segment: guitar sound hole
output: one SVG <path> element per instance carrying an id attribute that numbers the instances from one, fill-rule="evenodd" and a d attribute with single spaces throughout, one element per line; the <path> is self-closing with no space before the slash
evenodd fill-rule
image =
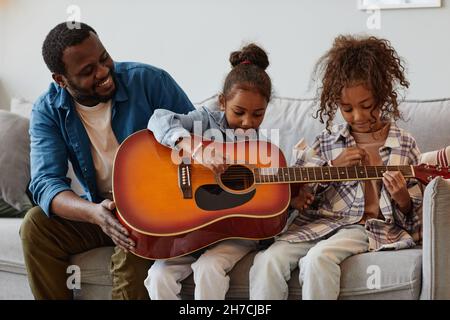
<path id="1" fill-rule="evenodd" d="M 230 165 L 224 173 L 221 174 L 220 178 L 224 186 L 232 190 L 239 191 L 245 190 L 251 187 L 254 183 L 254 176 L 252 171 L 248 168 L 242 165 Z"/>

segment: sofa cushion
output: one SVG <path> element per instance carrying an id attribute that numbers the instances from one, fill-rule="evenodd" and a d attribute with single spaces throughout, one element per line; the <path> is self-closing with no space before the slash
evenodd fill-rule
<path id="1" fill-rule="evenodd" d="M 3 271 L 21 274 L 26 274 L 26 273 L 22 251 L 21 240 L 19 234 L 19 229 L 23 219 L 17 218 L 10 218 L 6 219 L 0 219 L 0 242 L 1 246 L 0 251 L 0 271 Z"/>
<path id="2" fill-rule="evenodd" d="M 292 151 L 294 147 L 300 139 L 304 139 L 307 144 L 311 144 L 316 136 L 323 129 L 323 125 L 316 119 L 313 118 L 313 114 L 315 103 L 313 99 L 293 99 L 289 98 L 273 97 L 268 105 L 265 116 L 260 128 L 266 130 L 269 139 L 280 147 L 284 154 L 288 164 L 292 164 L 295 160 L 292 155 Z M 219 110 L 217 94 L 197 104 L 197 106 L 205 106 L 211 110 Z M 338 116 L 338 120 L 342 119 Z"/>
<path id="3" fill-rule="evenodd" d="M 25 210 L 21 211 L 19 211 L 17 210 L 0 198 L 0 218 L 19 218 L 24 217 L 26 213 L 29 208 L 25 208 Z"/>
<path id="4" fill-rule="evenodd" d="M 340 299 L 418 299 L 420 293 L 421 283 L 421 272 L 422 250 L 418 248 L 395 251 L 390 251 L 370 252 L 354 256 L 347 259 L 341 264 L 342 275 L 341 276 L 341 290 Z M 226 297 L 228 299 L 248 299 L 248 278 L 249 270 L 253 262 L 255 252 L 244 257 L 235 267 L 230 274 L 230 288 Z M 298 279 L 298 269 L 295 269 L 288 283 L 290 288 L 289 299 L 301 299 L 301 290 Z M 183 282 L 182 293 L 182 297 L 188 299 L 192 299 L 194 290 L 193 275 Z M 380 278 L 379 288 L 370 289 L 367 284 L 370 276 L 373 274 L 371 267 L 378 267 Z"/>
<path id="5" fill-rule="evenodd" d="M 398 122 L 399 127 L 409 131 L 416 140 L 419 148 L 423 152 L 427 152 L 440 149 L 446 146 L 450 145 L 450 127 L 447 122 L 450 117 L 450 98 L 445 99 L 431 100 L 410 100 L 400 103 L 400 110 L 404 119 Z"/>
<path id="6" fill-rule="evenodd" d="M 423 270 L 424 279 L 421 298 L 426 299 L 450 299 L 450 276 L 448 270 L 450 270 L 450 257 L 449 253 L 450 235 L 448 231 L 450 227 L 450 179 L 445 179 L 438 177 L 432 181 L 425 189 L 423 200 L 423 245 L 424 249 Z"/>
<path id="7" fill-rule="evenodd" d="M 265 115 L 264 120 L 260 127 L 263 129 L 279 129 L 279 145 L 285 156 L 289 164 L 293 164 L 295 160 L 293 156 L 294 147 L 302 138 L 308 145 L 312 144 L 315 138 L 326 127 L 319 120 L 314 118 L 317 107 L 315 100 L 311 99 L 295 99 L 289 98 L 273 97 L 270 102 Z M 400 109 L 403 119 L 398 121 L 399 127 L 408 131 L 414 136 L 421 151 L 426 152 L 439 149 L 450 144 L 450 127 L 443 119 L 450 119 L 450 99 L 441 99 L 439 100 L 408 100 L 400 103 Z M 195 105 L 199 106 L 203 105 L 213 110 L 218 110 L 218 103 L 217 96 L 213 96 Z M 342 123 L 343 119 L 339 111 L 333 123 Z M 276 136 L 269 135 L 272 141 L 276 142 Z"/>
<path id="8" fill-rule="evenodd" d="M 26 194 L 27 186 L 30 180 L 30 164 L 29 166 L 30 141 L 28 133 L 29 124 L 29 120 L 23 117 L 19 116 L 7 111 L 0 110 L 0 198 L 17 210 L 21 211 L 29 207 L 31 203 Z"/>
<path id="9" fill-rule="evenodd" d="M 33 103 L 23 98 L 21 98 L 15 97 L 11 99 L 10 107 L 10 111 L 21 116 L 29 119 L 30 118 L 33 105 Z"/>
<path id="10" fill-rule="evenodd" d="M 341 292 L 340 299 L 391 299 L 413 300 L 418 299 L 421 291 L 422 253 L 421 248 L 408 249 L 395 251 L 388 251 L 370 252 L 350 257 L 341 264 L 342 275 L 341 276 Z M 380 279 L 379 288 L 368 288 L 368 281 L 372 284 L 371 277 L 375 276 L 375 272 L 380 275 Z"/>

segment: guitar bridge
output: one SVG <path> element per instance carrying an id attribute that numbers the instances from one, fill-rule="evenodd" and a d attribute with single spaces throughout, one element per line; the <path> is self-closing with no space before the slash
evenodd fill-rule
<path id="1" fill-rule="evenodd" d="M 192 199 L 192 195 L 191 176 L 191 167 L 188 160 L 187 159 L 186 163 L 184 158 L 182 162 L 178 167 L 178 184 L 182 192 L 184 200 L 185 199 Z"/>

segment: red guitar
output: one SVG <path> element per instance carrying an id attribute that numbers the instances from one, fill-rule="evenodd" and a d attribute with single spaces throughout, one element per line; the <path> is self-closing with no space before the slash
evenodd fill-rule
<path id="1" fill-rule="evenodd" d="M 113 193 L 119 220 L 129 231 L 136 244 L 136 254 L 148 259 L 165 259 L 185 255 L 225 239 L 232 238 L 261 239 L 273 237 L 281 231 L 286 223 L 287 209 L 290 199 L 290 183 L 302 183 L 336 181 L 380 179 L 385 171 L 401 171 L 406 178 L 415 178 L 426 184 L 438 175 L 450 179 L 450 169 L 425 165 L 415 166 L 300 167 L 286 167 L 286 161 L 280 149 L 266 141 L 226 143 L 221 145 L 229 156 L 232 150 L 232 163 L 223 174 L 217 175 L 200 164 L 174 164 L 171 156 L 172 150 L 159 144 L 149 130 L 142 130 L 128 137 L 120 146 L 116 156 L 113 171 Z M 263 160 L 259 154 L 265 155 Z"/>

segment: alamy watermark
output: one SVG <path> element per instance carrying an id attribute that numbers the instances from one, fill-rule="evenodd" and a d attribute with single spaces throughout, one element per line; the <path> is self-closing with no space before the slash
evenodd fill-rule
<path id="1" fill-rule="evenodd" d="M 366 282 L 366 285 L 368 289 L 380 289 L 381 287 L 381 268 L 377 265 L 371 265 L 369 266 L 368 266 L 366 271 L 369 276 Z"/>
<path id="2" fill-rule="evenodd" d="M 69 265 L 67 269 L 66 268 L 66 273 L 69 274 L 69 275 L 66 281 L 66 285 L 69 290 L 80 290 L 81 288 L 81 270 L 79 266 L 77 265 Z"/>
<path id="3" fill-rule="evenodd" d="M 381 28 L 381 10 L 379 6 L 375 5 L 371 5 L 367 7 L 366 12 L 369 16 L 366 21 L 366 25 L 369 30 L 380 30 Z"/>
<path id="4" fill-rule="evenodd" d="M 81 29 L 81 24 L 80 26 L 81 18 L 81 8 L 77 5 L 71 5 L 67 7 L 66 12 L 69 15 L 66 20 L 66 24 L 68 29 Z"/>

